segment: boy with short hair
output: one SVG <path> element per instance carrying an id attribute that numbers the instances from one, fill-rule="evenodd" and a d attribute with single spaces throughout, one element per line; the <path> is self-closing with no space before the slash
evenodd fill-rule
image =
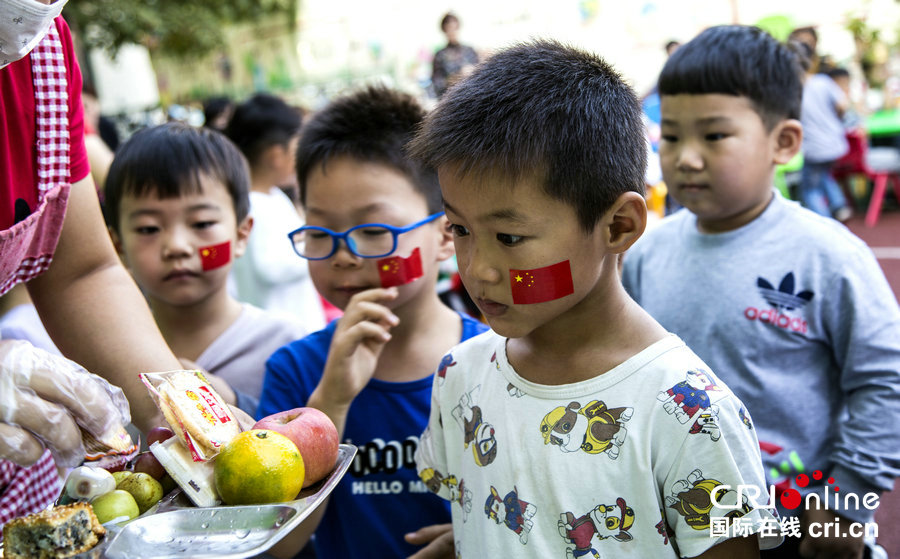
<path id="1" fill-rule="evenodd" d="M 741 397 L 755 417 L 769 484 L 775 485 L 781 513 L 792 516 L 802 513 L 803 522 L 833 522 L 837 516 L 857 522 L 871 522 L 874 512 L 864 506 L 845 508 L 844 499 L 890 490 L 897 475 L 900 440 L 896 427 L 900 397 L 900 314 L 896 301 L 872 252 L 843 226 L 782 198 L 772 187 L 774 165 L 788 162 L 801 147 L 802 131 L 799 121 L 802 91 L 800 63 L 788 49 L 756 27 L 728 26 L 708 29 L 671 56 L 659 79 L 663 115 L 660 154 L 665 181 L 671 194 L 688 209 L 665 220 L 630 250 L 625 259 L 623 280 L 628 292 L 665 327 L 683 338 Z M 861 557 L 863 538 L 810 537 L 805 532 L 802 540 L 790 536 L 772 557 L 820 556 L 815 553 L 844 553 L 848 557 Z M 803 510 L 799 497 L 812 492 L 830 496 L 828 510 Z M 834 495 L 840 496 L 841 506 L 835 510 Z M 847 534 L 846 520 L 839 531 Z"/>
<path id="2" fill-rule="evenodd" d="M 267 372 L 258 417 L 301 406 L 317 407 L 331 417 L 344 441 L 360 448 L 351 469 L 331 495 L 329 502 L 271 553 L 292 557 L 316 526 L 315 545 L 318 557 L 405 557 L 450 528 L 433 526 L 450 521 L 449 505 L 429 494 L 417 476 L 412 457 L 428 416 L 433 372 L 447 349 L 487 328 L 482 324 L 443 305 L 435 289 L 440 263 L 453 255 L 453 245 L 441 207 L 440 193 L 435 170 L 410 160 L 403 148 L 421 122 L 425 112 L 411 96 L 382 87 L 372 87 L 334 100 L 305 125 L 297 152 L 297 173 L 308 225 L 289 235 L 298 255 L 307 259 L 314 284 L 325 299 L 344 311 L 343 316 L 322 330 L 277 351 L 267 363 Z M 417 531 L 404 542 L 404 534 Z"/>
<path id="3" fill-rule="evenodd" d="M 448 93 L 428 118 L 410 148 L 414 154 L 437 168 L 463 283 L 494 331 L 456 347 L 445 358 L 434 385 L 431 416 L 416 458 L 420 474 L 438 494 L 451 500 L 456 551 L 465 557 L 678 557 L 751 557 L 775 538 L 740 538 L 710 533 L 710 526 L 733 519 L 754 534 L 771 513 L 737 497 L 733 488 L 742 483 L 763 490 L 764 479 L 755 432 L 741 421 L 742 404 L 677 337 L 669 334 L 627 296 L 619 281 L 617 259 L 644 231 L 647 209 L 642 195 L 646 153 L 639 101 L 619 75 L 599 57 L 548 40 L 518 45 L 493 56 Z"/>
<path id="4" fill-rule="evenodd" d="M 110 233 L 119 252 L 145 296 L 165 340 L 180 359 L 190 361 L 225 382 L 235 393 L 237 405 L 253 417 L 262 387 L 265 360 L 280 346 L 307 333 L 300 323 L 279 317 L 228 296 L 226 282 L 233 260 L 242 255 L 254 221 L 248 214 L 249 177 L 245 160 L 235 146 L 219 132 L 171 123 L 138 132 L 118 150 L 107 180 L 105 209 Z M 227 388 L 223 396 L 230 401 Z"/>

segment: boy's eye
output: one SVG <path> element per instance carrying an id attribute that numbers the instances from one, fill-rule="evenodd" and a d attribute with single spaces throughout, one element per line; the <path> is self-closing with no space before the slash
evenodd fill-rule
<path id="1" fill-rule="evenodd" d="M 374 237 L 386 235 L 390 234 L 390 230 L 380 227 L 374 227 L 370 228 L 363 228 L 362 233 L 366 236 L 370 236 Z"/>
<path id="2" fill-rule="evenodd" d="M 710 133 L 705 135 L 705 139 L 708 141 L 717 141 L 725 138 L 727 135 L 723 133 Z"/>
<path id="3" fill-rule="evenodd" d="M 159 232 L 159 228 L 156 226 L 142 226 L 134 228 L 134 232 L 140 235 L 151 235 Z"/>
<path id="4" fill-rule="evenodd" d="M 449 231 L 456 237 L 460 237 L 467 236 L 470 232 L 463 226 L 451 223 L 448 226 Z"/>
<path id="5" fill-rule="evenodd" d="M 194 222 L 193 227 L 197 229 L 205 229 L 214 226 L 218 222 L 212 221 L 200 221 L 195 223 Z"/>
<path id="6" fill-rule="evenodd" d="M 668 142 L 676 142 L 677 140 L 677 136 L 669 134 L 664 134 L 660 136 L 661 141 Z"/>
<path id="7" fill-rule="evenodd" d="M 508 246 L 513 246 L 520 243 L 524 238 L 524 236 L 499 233 L 495 236 L 500 242 Z"/>

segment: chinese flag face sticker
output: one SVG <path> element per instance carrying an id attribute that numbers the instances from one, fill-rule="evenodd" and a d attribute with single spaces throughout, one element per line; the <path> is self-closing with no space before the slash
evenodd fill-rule
<path id="1" fill-rule="evenodd" d="M 569 260 L 545 267 L 528 270 L 522 270 L 510 269 L 510 279 L 513 304 L 530 304 L 546 302 L 566 296 L 574 292 Z"/>
<path id="2" fill-rule="evenodd" d="M 231 249 L 230 251 L 231 244 L 230 240 L 220 244 L 203 247 L 199 248 L 202 270 L 207 271 L 215 269 L 230 263 Z"/>
<path id="3" fill-rule="evenodd" d="M 379 259 L 376 262 L 382 287 L 389 287 L 403 285 L 411 282 L 423 276 L 422 260 L 421 259 L 419 248 L 417 247 L 412 252 L 409 257 L 405 258 L 396 256 Z"/>

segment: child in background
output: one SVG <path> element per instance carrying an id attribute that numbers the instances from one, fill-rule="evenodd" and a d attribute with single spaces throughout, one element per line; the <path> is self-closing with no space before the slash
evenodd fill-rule
<path id="1" fill-rule="evenodd" d="M 295 151 L 302 120 L 300 112 L 275 96 L 267 94 L 257 94 L 235 108 L 224 132 L 240 149 L 249 162 L 251 178 L 250 214 L 254 219 L 254 226 L 249 238 L 244 256 L 234 264 L 233 271 L 237 298 L 272 312 L 287 313 L 303 323 L 309 333 L 318 330 L 325 326 L 325 313 L 319 296 L 309 276 L 309 270 L 306 260 L 298 259 L 285 239 L 288 233 L 302 226 L 304 221 L 297 208 L 280 187 L 296 187 L 295 166 Z"/>
<path id="2" fill-rule="evenodd" d="M 431 416 L 416 456 L 418 470 L 430 489 L 451 500 L 456 551 L 462 556 L 491 557 L 744 557 L 756 556 L 758 545 L 777 544 L 777 539 L 710 534 L 712 518 L 737 518 L 751 535 L 772 515 L 717 486 L 746 484 L 765 491 L 756 434 L 741 421 L 742 403 L 680 339 L 668 333 L 627 296 L 619 281 L 617 259 L 643 233 L 648 213 L 643 196 L 646 147 L 639 100 L 618 74 L 599 57 L 548 40 L 514 46 L 490 58 L 444 96 L 411 145 L 412 154 L 437 168 L 463 283 L 494 331 L 459 345 L 445 356 L 434 384 Z"/>
<path id="3" fill-rule="evenodd" d="M 115 245 L 145 297 L 167 344 L 179 358 L 190 361 L 227 383 L 234 392 L 238 406 L 253 417 L 262 387 L 265 360 L 280 346 L 307 333 L 298 322 L 277 317 L 251 305 L 238 302 L 227 293 L 226 282 L 233 260 L 243 254 L 254 220 L 248 216 L 249 177 L 246 162 L 234 145 L 218 132 L 172 123 L 140 131 L 120 148 L 107 178 L 107 220 Z M 222 397 L 233 399 L 226 389 Z"/>
<path id="4" fill-rule="evenodd" d="M 776 484 L 780 511 L 789 516 L 801 515 L 804 523 L 843 520 L 839 533 L 847 533 L 846 519 L 869 523 L 875 512 L 864 508 L 824 510 L 782 507 L 781 493 L 795 497 L 813 492 L 823 496 L 828 485 L 842 496 L 889 491 L 898 472 L 900 380 L 900 314 L 896 301 L 872 252 L 843 226 L 782 198 L 772 187 L 774 166 L 789 161 L 801 147 L 800 114 L 802 87 L 799 62 L 787 48 L 757 28 L 730 26 L 708 29 L 673 55 L 661 73 L 663 132 L 660 154 L 665 181 L 671 193 L 688 209 L 667 219 L 631 249 L 625 258 L 623 281 L 629 293 L 665 327 L 683 338 L 739 395 L 755 417 L 769 484 Z M 812 537 L 805 532 L 802 539 L 787 537 L 782 547 L 762 554 L 766 557 L 861 557 L 863 538 Z"/>
<path id="5" fill-rule="evenodd" d="M 437 534 L 448 532 L 450 515 L 448 505 L 427 492 L 417 477 L 412 457 L 428 416 L 432 375 L 446 349 L 485 330 L 486 326 L 441 304 L 435 289 L 440 263 L 453 255 L 452 241 L 443 216 L 435 171 L 410 160 L 403 149 L 425 114 L 413 97 L 381 87 L 372 87 L 333 101 L 305 126 L 298 149 L 297 175 L 309 225 L 291 234 L 297 254 L 308 260 L 313 281 L 325 298 L 345 313 L 326 328 L 277 351 L 269 361 L 258 417 L 301 406 L 318 407 L 334 421 L 343 441 L 360 447 L 352 468 L 331 495 L 328 507 L 321 507 L 272 554 L 290 558 L 317 527 L 315 545 L 318 557 L 406 557 Z M 405 542 L 404 533 L 418 531 Z"/>

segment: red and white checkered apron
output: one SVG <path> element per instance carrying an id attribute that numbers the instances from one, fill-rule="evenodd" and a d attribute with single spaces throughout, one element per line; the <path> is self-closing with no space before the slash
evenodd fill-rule
<path id="1" fill-rule="evenodd" d="M 30 280 L 48 269 L 61 232 L 70 187 L 69 174 L 68 99 L 66 69 L 62 45 L 54 21 L 45 37 L 31 53 L 35 98 L 36 135 L 38 182 L 38 202 L 34 212 L 25 219 L 0 233 L 0 296 L 18 283 Z M 25 141 L 11 138 L 8 141 Z"/>
<path id="2" fill-rule="evenodd" d="M 0 295 L 17 283 L 34 278 L 48 268 L 62 228 L 69 191 L 69 155 L 67 78 L 62 45 L 54 21 L 48 33 L 31 54 L 36 110 L 38 189 L 38 205 L 29 217 L 0 233 Z M 0 459 L 0 526 L 14 518 L 42 510 L 53 502 L 63 486 L 49 451 L 45 451 L 40 460 L 32 466 L 25 468 Z"/>

